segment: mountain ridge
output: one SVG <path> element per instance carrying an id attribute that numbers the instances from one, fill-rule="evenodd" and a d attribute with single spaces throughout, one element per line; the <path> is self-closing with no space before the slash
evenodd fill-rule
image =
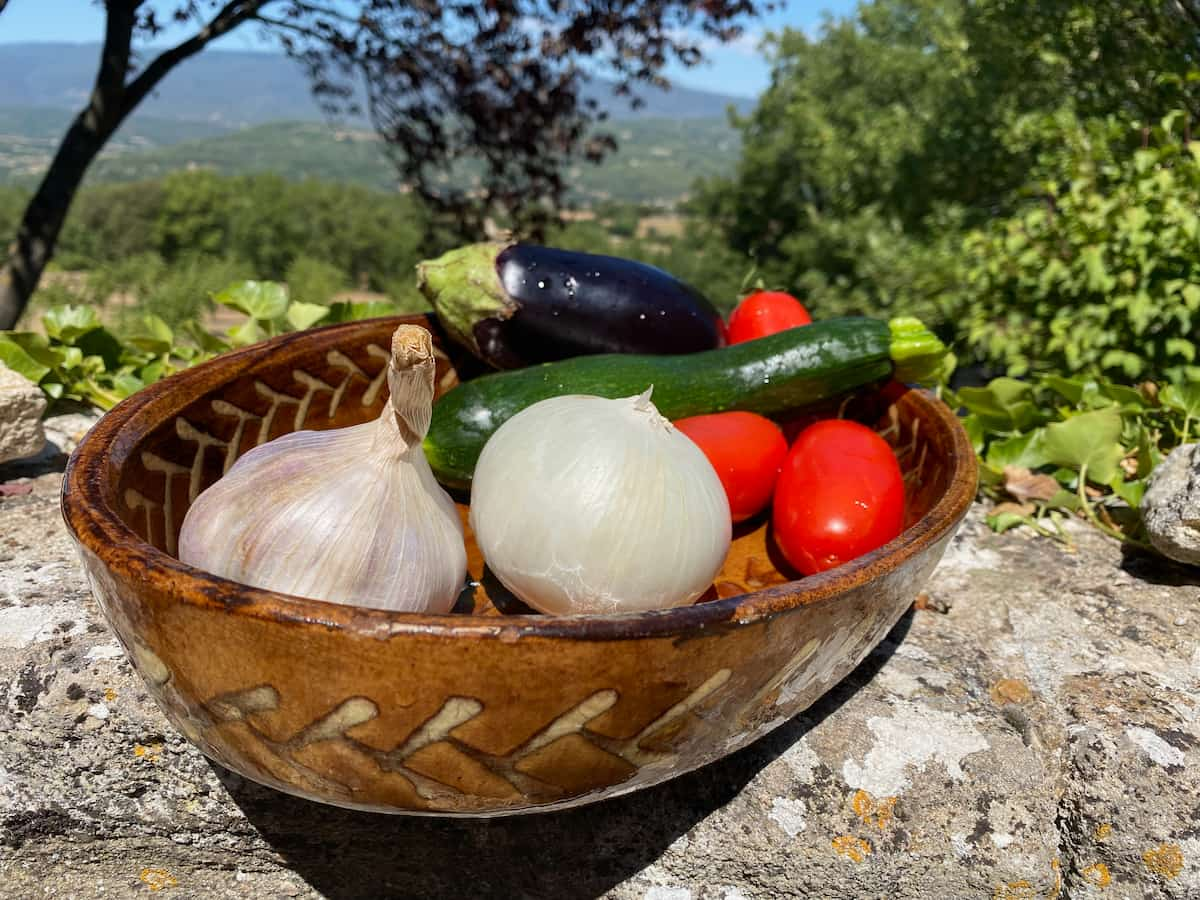
<path id="1" fill-rule="evenodd" d="M 140 106 L 134 115 L 214 124 L 228 129 L 282 120 L 306 121 L 326 118 L 308 91 L 308 81 L 298 63 L 281 54 L 254 51 L 210 49 L 180 64 Z M 0 107 L 79 108 L 87 101 L 100 52 L 98 43 L 0 43 Z M 636 90 L 645 102 L 641 108 L 632 110 L 627 99 L 613 95 L 612 82 L 596 78 L 585 83 L 582 96 L 595 98 L 613 120 L 652 118 L 686 119 L 723 117 L 730 106 L 742 114 L 754 107 L 753 99 L 677 86 L 668 91 L 644 85 Z"/>

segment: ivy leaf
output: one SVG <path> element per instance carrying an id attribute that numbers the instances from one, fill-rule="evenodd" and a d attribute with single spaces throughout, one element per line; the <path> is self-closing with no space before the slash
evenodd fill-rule
<path id="1" fill-rule="evenodd" d="M 1044 446 L 1044 429 L 1040 428 L 1030 432 L 992 442 L 987 451 L 986 460 L 989 465 L 1002 469 L 1012 466 L 1016 466 L 1034 469 L 1044 465 L 1051 461 L 1046 454 Z"/>
<path id="2" fill-rule="evenodd" d="M 1127 481 L 1120 477 L 1116 477 L 1109 485 L 1115 494 L 1122 499 L 1132 508 L 1138 508 L 1146 488 L 1146 480 L 1138 479 Z"/>
<path id="3" fill-rule="evenodd" d="M 0 333 L 0 362 L 36 384 L 52 371 L 52 366 L 46 364 L 43 357 L 34 354 L 29 346 L 29 339 L 40 339 L 44 344 L 46 340 L 37 334 L 17 332 Z"/>
<path id="4" fill-rule="evenodd" d="M 1044 385 L 1059 394 L 1074 406 L 1078 406 L 1082 400 L 1088 381 L 1084 379 L 1070 379 L 1055 375 L 1045 375 L 1041 380 Z"/>
<path id="5" fill-rule="evenodd" d="M 75 344 L 83 353 L 87 357 L 97 357 L 101 362 L 101 369 L 115 370 L 119 368 L 126 351 L 124 346 L 118 338 L 106 329 L 102 327 L 96 327 L 78 336 L 75 340 Z"/>
<path id="6" fill-rule="evenodd" d="M 1016 512 L 1005 510 L 988 514 L 986 518 L 987 525 L 995 532 L 1001 534 L 1011 529 L 1025 524 L 1029 521 L 1029 517 Z"/>
<path id="7" fill-rule="evenodd" d="M 202 351 L 209 353 L 221 353 L 232 349 L 230 344 L 209 332 L 192 319 L 183 324 L 183 329 Z"/>
<path id="8" fill-rule="evenodd" d="M 139 378 L 131 372 L 120 372 L 113 377 L 112 381 L 114 392 L 119 395 L 122 399 L 145 387 L 145 383 Z"/>
<path id="9" fill-rule="evenodd" d="M 159 317 L 153 314 L 149 314 L 143 317 L 142 330 L 130 335 L 129 339 L 132 344 L 140 349 L 155 355 L 160 355 L 170 353 L 174 345 L 174 334 L 171 328 Z"/>
<path id="10" fill-rule="evenodd" d="M 1107 383 L 1097 386 L 1100 394 L 1117 403 L 1124 412 L 1137 413 L 1144 411 L 1147 407 L 1144 396 L 1135 388 L 1113 383 Z"/>
<path id="11" fill-rule="evenodd" d="M 1049 461 L 1055 464 L 1079 469 L 1086 466 L 1089 479 L 1099 484 L 1108 484 L 1117 473 L 1118 464 L 1125 454 L 1118 442 L 1122 431 L 1121 415 L 1114 406 L 1075 415 L 1063 422 L 1046 425 L 1043 445 Z"/>
<path id="12" fill-rule="evenodd" d="M 984 427 L 976 415 L 970 414 L 962 419 L 961 423 L 971 442 L 976 454 L 980 454 L 984 448 L 985 442 L 986 432 Z"/>
<path id="13" fill-rule="evenodd" d="M 256 320 L 269 321 L 283 315 L 288 307 L 287 291 L 283 285 L 276 282 L 266 282 L 249 280 L 235 283 L 213 295 L 213 299 L 220 304 L 242 312 Z"/>
<path id="14" fill-rule="evenodd" d="M 265 339 L 266 334 L 253 317 L 244 322 L 227 330 L 231 345 L 235 347 L 246 346 Z"/>
<path id="15" fill-rule="evenodd" d="M 42 315 L 42 325 L 50 338 L 64 344 L 73 344 L 82 336 L 102 326 L 94 309 L 82 306 L 65 305 L 53 307 Z"/>
<path id="16" fill-rule="evenodd" d="M 1179 411 L 1192 418 L 1200 417 L 1200 382 L 1187 382 L 1180 384 L 1172 383 L 1166 386 L 1159 394 L 1160 401 L 1162 405 Z"/>
<path id="17" fill-rule="evenodd" d="M 332 304 L 328 307 L 329 313 L 327 323 L 332 324 L 361 320 L 395 314 L 397 309 L 394 304 L 383 301 L 374 301 L 365 303 L 337 302 Z"/>
<path id="18" fill-rule="evenodd" d="M 995 379 L 985 387 L 974 388 L 964 387 L 957 392 L 959 402 L 969 411 L 975 414 L 984 426 L 994 431 L 1025 431 L 1044 422 L 1044 416 L 1033 402 L 1033 385 L 1013 378 L 1002 377 Z"/>
<path id="19" fill-rule="evenodd" d="M 328 307 L 320 304 L 308 303 L 296 301 L 290 304 L 287 309 L 286 316 L 287 321 L 295 330 L 305 330 L 329 315 L 330 311 Z"/>

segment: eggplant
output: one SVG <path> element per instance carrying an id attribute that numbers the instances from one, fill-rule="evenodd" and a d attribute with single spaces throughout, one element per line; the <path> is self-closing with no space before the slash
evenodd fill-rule
<path id="1" fill-rule="evenodd" d="M 521 243 L 488 242 L 464 246 L 418 265 L 418 287 L 433 306 L 448 333 L 486 363 L 498 369 L 510 369 L 583 355 L 607 353 L 682 354 L 714 349 L 724 342 L 721 316 L 701 293 L 660 269 L 632 260 Z"/>

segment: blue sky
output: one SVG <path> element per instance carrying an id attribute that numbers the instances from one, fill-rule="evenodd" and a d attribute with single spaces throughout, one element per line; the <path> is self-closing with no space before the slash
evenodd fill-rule
<path id="1" fill-rule="evenodd" d="M 732 94 L 754 96 L 767 86 L 769 68 L 757 46 L 765 32 L 790 27 L 815 32 L 826 12 L 844 16 L 856 7 L 856 0 L 792 0 L 779 10 L 759 19 L 747 22 L 747 33 L 735 44 L 709 48 L 706 63 L 691 69 L 673 68 L 666 73 L 677 84 Z M 88 0 L 11 0 L 0 18 L 0 43 L 47 41 L 98 42 L 103 35 L 103 13 L 99 5 Z M 226 37 L 219 45 L 228 49 L 258 50 L 265 46 L 253 29 L 243 29 Z"/>

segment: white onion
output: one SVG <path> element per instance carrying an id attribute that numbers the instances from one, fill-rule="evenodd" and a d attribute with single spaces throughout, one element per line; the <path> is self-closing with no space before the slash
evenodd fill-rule
<path id="1" fill-rule="evenodd" d="M 666 608 L 690 603 L 704 593 L 723 564 L 731 542 L 731 519 L 727 496 L 713 468 L 700 449 L 659 414 L 646 394 L 615 400 L 577 394 L 540 401 L 509 419 L 493 434 L 481 453 L 473 476 L 470 521 L 486 563 L 503 585 L 530 606 L 550 614 L 611 614 Z"/>

